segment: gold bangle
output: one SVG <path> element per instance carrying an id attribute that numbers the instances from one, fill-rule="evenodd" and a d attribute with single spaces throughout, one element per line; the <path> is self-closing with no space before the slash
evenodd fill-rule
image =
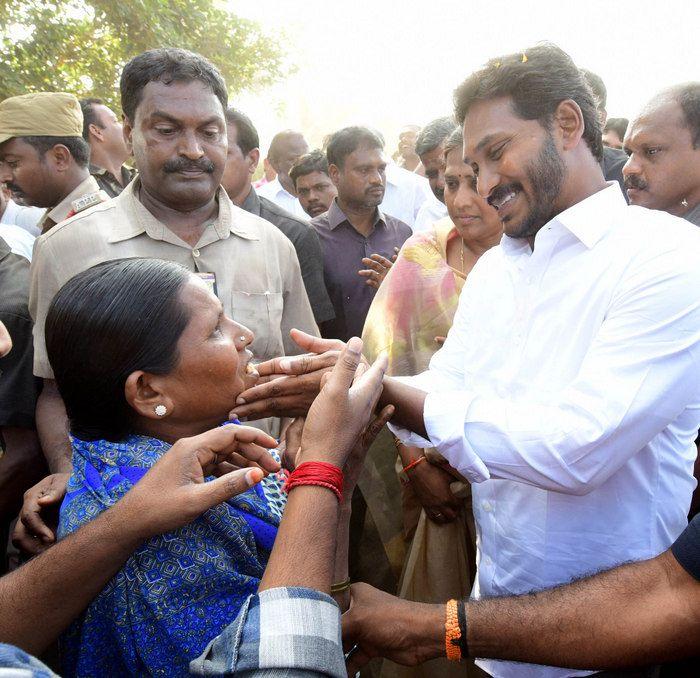
<path id="1" fill-rule="evenodd" d="M 331 594 L 336 594 L 344 592 L 350 589 L 351 581 L 349 577 L 344 581 L 339 583 L 331 584 L 330 590 Z"/>

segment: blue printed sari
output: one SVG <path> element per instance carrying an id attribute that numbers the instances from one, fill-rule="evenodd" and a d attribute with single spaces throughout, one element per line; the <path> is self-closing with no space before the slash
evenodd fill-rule
<path id="1" fill-rule="evenodd" d="M 188 665 L 236 616 L 246 598 L 256 592 L 272 548 L 284 505 L 280 481 L 270 475 L 259 485 L 208 511 L 185 527 L 150 539 L 137 550 L 63 637 L 60 643 L 65 676 L 188 676 Z M 131 436 L 121 443 L 104 441 L 86 442 L 72 438 L 73 470 L 60 514 L 59 539 L 66 536 L 116 503 L 171 446 L 154 438 Z"/>

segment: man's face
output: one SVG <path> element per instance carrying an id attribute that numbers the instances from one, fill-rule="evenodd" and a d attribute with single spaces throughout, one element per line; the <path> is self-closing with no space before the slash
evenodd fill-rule
<path id="1" fill-rule="evenodd" d="M 560 211 L 557 202 L 565 174 L 565 166 L 552 135 L 535 120 L 525 120 L 516 115 L 512 107 L 510 97 L 477 102 L 470 108 L 464 123 L 464 159 L 476 171 L 478 193 L 497 209 L 505 233 L 512 238 L 531 238 Z"/>
<path id="2" fill-rule="evenodd" d="M 361 146 L 346 157 L 342 169 L 332 164 L 329 168 L 332 178 L 337 187 L 339 199 L 352 206 L 361 209 L 370 209 L 378 206 L 383 200 L 386 182 L 385 177 L 386 161 L 380 148 L 369 148 Z"/>
<path id="3" fill-rule="evenodd" d="M 297 177 L 296 182 L 296 188 L 297 196 L 301 205 L 305 212 L 313 218 L 327 211 L 338 192 L 335 186 L 328 175 L 319 171 L 315 171 L 308 174 Z"/>
<path id="4" fill-rule="evenodd" d="M 626 136 L 624 146 L 630 157 L 622 171 L 629 199 L 632 204 L 665 211 L 677 215 L 684 214 L 689 209 L 681 204 L 684 199 L 694 204 L 700 191 L 700 149 L 693 148 L 690 130 L 686 127 L 681 108 L 674 100 L 653 108 L 632 123 Z"/>
<path id="5" fill-rule="evenodd" d="M 289 193 L 294 194 L 294 188 L 293 183 L 289 175 L 289 171 L 296 161 L 309 150 L 307 142 L 301 134 L 295 134 L 284 138 L 277 147 L 274 157 L 269 158 L 270 162 L 275 170 L 282 185 Z"/>
<path id="6" fill-rule="evenodd" d="M 615 130 L 609 129 L 603 132 L 602 137 L 602 141 L 604 145 L 613 148 L 618 149 L 622 149 L 622 141 Z"/>
<path id="7" fill-rule="evenodd" d="M 98 130 L 95 131 L 100 134 L 104 148 L 109 154 L 122 163 L 128 158 L 128 152 L 124 138 L 123 129 L 122 125 L 114 112 L 106 106 L 101 104 L 93 104 L 93 111 L 99 124 Z"/>
<path id="8" fill-rule="evenodd" d="M 257 166 L 257 157 L 252 158 L 250 152 L 247 156 L 242 153 L 237 141 L 238 131 L 235 123 L 228 123 L 227 128 L 228 148 L 225 168 L 221 183 L 231 199 L 235 201 L 240 197 L 243 201 L 250 191 L 252 174 Z"/>
<path id="9" fill-rule="evenodd" d="M 191 210 L 205 205 L 213 199 L 221 181 L 226 161 L 227 145 L 226 125 L 222 105 L 210 88 L 200 81 L 163 83 L 156 81 L 145 86 L 133 121 L 125 120 L 125 134 L 133 152 L 143 188 L 158 201 L 176 209 Z"/>
<path id="10" fill-rule="evenodd" d="M 35 148 L 20 138 L 15 137 L 0 145 L 0 181 L 20 200 L 26 204 L 39 207 L 48 208 L 55 206 L 62 197 L 60 187 L 56 185 L 58 176 L 55 166 L 54 157 L 50 150 L 42 157 Z"/>
<path id="11" fill-rule="evenodd" d="M 444 203 L 445 177 L 444 140 L 436 148 L 421 155 L 420 158 L 425 170 L 425 175 L 428 180 L 433 193 L 440 202 Z"/>

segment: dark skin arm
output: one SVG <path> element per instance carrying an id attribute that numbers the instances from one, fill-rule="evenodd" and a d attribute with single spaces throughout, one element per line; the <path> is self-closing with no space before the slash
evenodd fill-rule
<path id="1" fill-rule="evenodd" d="M 576 668 L 607 669 L 646 665 L 696 655 L 700 650 L 700 584 L 683 569 L 669 550 L 654 559 L 622 566 L 568 585 L 532 594 L 467 602 L 468 637 L 471 656 L 502 659 Z M 349 645 L 357 643 L 360 648 L 353 657 L 350 670 L 354 671 L 373 656 L 384 656 L 404 665 L 414 665 L 445 654 L 444 641 L 445 607 L 400 600 L 363 584 L 353 586 L 351 609 L 343 618 L 344 641 Z"/>
<path id="2" fill-rule="evenodd" d="M 5 449 L 4 453 L 0 459 L 0 516 L 4 516 L 8 519 L 15 516 L 22 502 L 22 498 L 26 489 L 38 481 L 45 473 L 44 459 L 36 432 L 30 429 L 15 427 L 2 427 L 2 433 Z"/>
<path id="3" fill-rule="evenodd" d="M 72 469 L 70 442 L 68 436 L 68 421 L 65 406 L 58 391 L 55 380 L 50 379 L 44 379 L 42 391 L 37 401 L 36 412 L 36 424 L 43 451 L 51 473 L 70 473 Z"/>
<path id="4" fill-rule="evenodd" d="M 40 654 L 94 598 L 140 544 L 151 536 L 169 531 L 187 524 L 207 509 L 244 491 L 264 477 L 261 468 L 240 469 L 205 484 L 204 479 L 221 459 L 229 459 L 238 452 L 261 464 L 266 471 L 275 472 L 280 466 L 262 447 L 243 444 L 254 442 L 269 448 L 275 445 L 275 440 L 254 428 L 228 426 L 177 442 L 117 504 L 85 525 L 52 548 L 0 580 L 0 640 L 13 644 L 32 654 Z"/>

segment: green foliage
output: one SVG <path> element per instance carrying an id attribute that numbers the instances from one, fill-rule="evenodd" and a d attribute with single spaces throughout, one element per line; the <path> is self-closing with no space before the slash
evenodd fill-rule
<path id="1" fill-rule="evenodd" d="M 0 98 L 36 91 L 69 91 L 80 97 L 102 97 L 115 111 L 120 112 L 118 81 L 123 66 L 132 57 L 150 48 L 172 46 L 188 48 L 209 58 L 222 72 L 231 94 L 252 86 L 268 84 L 284 74 L 282 51 L 277 41 L 265 35 L 256 23 L 236 16 L 209 0 L 0 0 Z"/>

